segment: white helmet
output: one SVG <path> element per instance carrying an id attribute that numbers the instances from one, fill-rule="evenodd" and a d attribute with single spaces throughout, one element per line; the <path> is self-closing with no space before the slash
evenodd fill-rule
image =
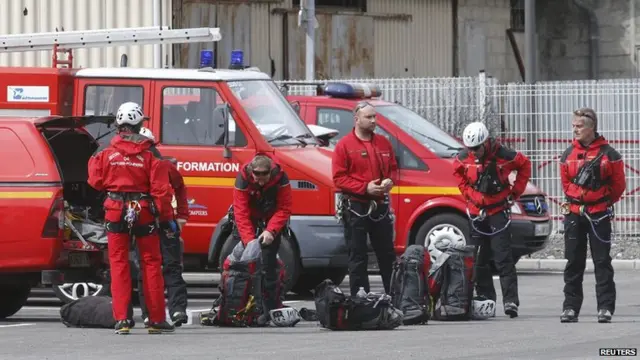
<path id="1" fill-rule="evenodd" d="M 286 307 L 284 308 L 274 309 L 269 312 L 271 320 L 274 325 L 281 327 L 292 327 L 296 325 L 301 319 L 301 318 L 297 310 L 291 307 Z"/>
<path id="2" fill-rule="evenodd" d="M 141 127 L 139 134 L 146 137 L 150 139 L 154 142 L 156 141 L 155 137 L 151 131 L 151 130 L 145 127 Z"/>
<path id="3" fill-rule="evenodd" d="M 482 320 L 487 319 L 491 317 L 495 317 L 496 308 L 496 304 L 493 300 L 482 298 L 475 298 L 473 301 L 473 308 L 472 319 L 477 320 Z"/>
<path id="4" fill-rule="evenodd" d="M 489 136 L 489 132 L 487 128 L 484 123 L 480 122 L 473 122 L 468 125 L 464 130 L 463 135 L 463 141 L 465 146 L 470 148 L 478 146 L 482 144 L 487 140 Z"/>
<path id="5" fill-rule="evenodd" d="M 126 124 L 135 126 L 137 125 L 147 118 L 144 114 L 142 109 L 137 103 L 131 102 L 126 102 L 121 105 L 117 111 L 116 120 L 117 125 L 122 125 Z"/>

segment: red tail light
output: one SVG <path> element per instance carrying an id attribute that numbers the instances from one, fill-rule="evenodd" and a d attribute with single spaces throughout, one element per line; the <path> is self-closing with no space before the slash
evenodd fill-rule
<path id="1" fill-rule="evenodd" d="M 63 236 L 64 222 L 64 201 L 61 194 L 55 198 L 53 202 L 46 220 L 42 233 L 42 237 L 47 238 L 58 238 Z"/>

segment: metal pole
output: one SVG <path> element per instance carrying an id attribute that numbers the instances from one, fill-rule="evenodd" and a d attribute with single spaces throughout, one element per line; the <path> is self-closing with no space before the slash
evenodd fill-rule
<path id="1" fill-rule="evenodd" d="M 535 84 L 537 75 L 536 56 L 536 25 L 535 4 L 535 0 L 525 0 L 525 58 L 526 56 L 525 65 L 525 82 L 528 84 Z"/>
<path id="2" fill-rule="evenodd" d="M 306 33 L 306 81 L 313 81 L 315 72 L 314 66 L 315 64 L 315 0 L 307 0 L 306 3 Z"/>
<path id="3" fill-rule="evenodd" d="M 152 0 L 153 24 L 153 26 L 160 28 L 161 24 L 161 4 L 162 0 Z M 156 44 L 154 47 L 154 56 L 153 58 L 154 68 L 162 68 L 162 48 L 160 44 Z"/>

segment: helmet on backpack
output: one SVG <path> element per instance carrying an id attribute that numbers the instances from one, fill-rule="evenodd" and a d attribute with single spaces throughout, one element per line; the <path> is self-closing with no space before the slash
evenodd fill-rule
<path id="1" fill-rule="evenodd" d="M 476 297 L 473 301 L 473 311 L 472 318 L 475 320 L 483 320 L 495 316 L 496 306 L 495 301 L 481 297 Z"/>
<path id="2" fill-rule="evenodd" d="M 301 319 L 301 318 L 297 310 L 291 307 L 283 307 L 285 308 L 274 309 L 269 312 L 271 320 L 276 326 L 283 327 L 292 327 L 296 325 Z"/>
<path id="3" fill-rule="evenodd" d="M 151 130 L 145 127 L 141 127 L 139 134 L 146 137 L 150 139 L 155 143 L 155 137 L 151 131 Z"/>
<path id="4" fill-rule="evenodd" d="M 489 137 L 489 132 L 487 128 L 484 123 L 480 122 L 473 122 L 466 126 L 463 132 L 463 141 L 465 146 L 471 148 L 476 147 L 484 143 Z"/>
<path id="5" fill-rule="evenodd" d="M 149 118 L 144 115 L 142 108 L 136 103 L 134 102 L 126 102 L 121 105 L 118 109 L 116 116 L 116 123 L 118 126 L 125 125 L 135 126 L 141 123 L 144 120 Z"/>

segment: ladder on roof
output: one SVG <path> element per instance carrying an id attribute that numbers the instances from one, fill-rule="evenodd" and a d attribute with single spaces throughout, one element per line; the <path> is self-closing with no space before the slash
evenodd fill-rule
<path id="1" fill-rule="evenodd" d="M 72 49 L 134 45 L 166 44 L 200 42 L 221 41 L 220 28 L 199 28 L 171 29 L 166 26 L 156 27 L 143 27 L 72 31 L 35 33 L 4 35 L 0 36 L 0 53 L 51 50 L 53 47 L 53 66 L 64 65 L 72 66 Z M 67 60 L 60 60 L 57 56 L 60 51 L 69 55 Z"/>

